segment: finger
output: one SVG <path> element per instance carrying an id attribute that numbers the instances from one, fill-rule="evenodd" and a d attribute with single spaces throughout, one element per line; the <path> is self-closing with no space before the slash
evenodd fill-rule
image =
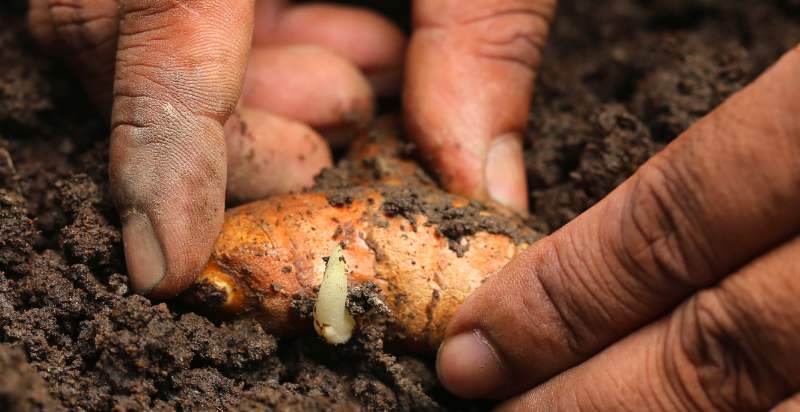
<path id="1" fill-rule="evenodd" d="M 800 411 L 800 393 L 799 393 L 786 400 L 782 402 L 772 409 L 771 408 L 771 412 L 796 412 Z"/>
<path id="2" fill-rule="evenodd" d="M 405 36 L 399 28 L 383 16 L 361 8 L 330 4 L 310 4 L 285 7 L 286 1 L 264 0 L 257 2 L 254 41 L 257 45 L 266 46 L 314 44 L 331 50 L 353 63 L 363 71 L 378 95 L 390 95 L 398 91 L 402 74 L 402 66 L 405 50 Z"/>
<path id="3" fill-rule="evenodd" d="M 540 49 L 544 43 L 555 6 L 555 0 L 485 0 L 466 2 L 454 0 L 416 0 L 413 11 L 414 31 L 409 45 L 403 101 L 408 131 L 420 146 L 431 167 L 447 190 L 480 199 L 491 199 L 527 214 L 528 204 L 525 170 L 522 158 L 521 136 L 527 120 L 535 73 L 539 65 Z"/>
<path id="4" fill-rule="evenodd" d="M 800 276 L 800 238 L 796 238 L 746 266 L 716 287 L 701 292 L 682 305 L 669 317 L 633 334 L 586 362 L 502 406 L 500 411 L 559 410 L 602 411 L 607 410 L 745 411 L 768 410 L 800 389 L 800 364 L 797 360 L 797 348 L 800 343 L 800 305 L 797 300 L 800 286 L 797 281 Z"/>
<path id="5" fill-rule="evenodd" d="M 111 105 L 111 94 L 113 79 L 115 55 L 117 43 L 118 9 L 117 0 L 31 0 L 28 18 L 29 25 L 34 38 L 45 47 L 60 54 L 79 77 L 92 100 L 104 116 L 108 115 Z"/>
<path id="6" fill-rule="evenodd" d="M 29 6 L 27 18 L 27 22 L 29 30 L 34 40 L 49 51 L 54 51 L 57 37 L 54 24 L 53 24 L 49 9 L 49 0 L 29 0 Z"/>
<path id="7" fill-rule="evenodd" d="M 122 2 L 119 45 L 116 65 L 110 158 L 110 177 L 116 203 L 122 218 L 126 261 L 134 291 L 158 298 L 170 297 L 190 285 L 209 257 L 213 242 L 219 232 L 223 218 L 226 171 L 223 125 L 237 102 L 250 43 L 253 7 L 252 1 L 230 0 L 208 0 L 189 2 L 162 2 L 154 0 L 127 0 Z"/>
<path id="8" fill-rule="evenodd" d="M 339 145 L 347 142 L 371 122 L 374 112 L 374 95 L 366 79 L 349 61 L 325 49 L 314 46 L 285 46 L 254 49 L 251 54 L 242 96 L 245 105 L 275 114 L 285 118 L 308 124 L 318 130 L 335 144 Z"/>
<path id="9" fill-rule="evenodd" d="M 446 340 L 440 352 L 439 373 L 450 388 L 460 394 L 469 390 L 486 395 L 524 389 L 576 364 L 639 327 L 659 317 L 696 290 L 714 284 L 718 279 L 796 233 L 800 226 L 800 214 L 793 212 L 800 203 L 800 123 L 796 115 L 800 108 L 800 51 L 790 52 L 768 72 L 687 131 L 601 202 L 548 238 L 536 244 L 492 278 L 465 303 L 449 325 Z M 494 379 L 469 377 L 475 364 L 484 364 Z M 456 336 L 468 336 L 478 329 L 486 339 L 479 342 Z M 499 362 L 485 354 L 495 350 Z"/>
<path id="10" fill-rule="evenodd" d="M 313 185 L 315 176 L 324 168 L 332 165 L 332 155 L 325 141 L 314 131 L 306 125 L 279 117 L 259 110 L 240 108 L 228 120 L 225 125 L 226 144 L 228 164 L 227 199 L 234 204 L 264 198 L 271 195 L 300 191 Z"/>

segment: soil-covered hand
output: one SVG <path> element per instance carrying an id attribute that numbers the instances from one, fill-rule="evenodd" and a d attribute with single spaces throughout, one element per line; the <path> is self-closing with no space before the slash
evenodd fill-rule
<path id="1" fill-rule="evenodd" d="M 158 298 L 170 297 L 190 285 L 207 260 L 222 222 L 226 197 L 240 201 L 307 187 L 316 173 L 332 161 L 324 136 L 336 143 L 372 121 L 375 94 L 387 95 L 403 89 L 407 127 L 447 189 L 477 198 L 491 198 L 523 212 L 527 210 L 527 193 L 519 139 L 527 118 L 535 71 L 556 0 L 419 0 L 412 2 L 413 33 L 407 47 L 403 33 L 379 15 L 350 6 L 315 4 L 295 5 L 281 0 L 30 0 L 30 26 L 35 38 L 74 67 L 100 112 L 111 118 L 110 178 L 114 197 L 122 220 L 127 265 L 134 290 Z"/>
<path id="2" fill-rule="evenodd" d="M 800 47 L 790 52 L 761 77 L 690 128 L 605 199 L 555 233 L 529 248 L 471 296 L 451 321 L 437 359 L 440 378 L 451 391 L 466 397 L 512 397 L 499 410 L 571 410 L 590 411 L 621 410 L 770 410 L 798 410 L 800 406 L 800 298 L 800 74 Z"/>

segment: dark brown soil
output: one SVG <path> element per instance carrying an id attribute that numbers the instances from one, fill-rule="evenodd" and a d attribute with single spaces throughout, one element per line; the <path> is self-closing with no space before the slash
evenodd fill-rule
<path id="1" fill-rule="evenodd" d="M 0 5 L 0 359 L 0 410 L 298 410 L 481 410 L 490 405 L 460 402 L 447 395 L 437 383 L 430 360 L 387 351 L 381 342 L 385 319 L 369 288 L 353 293 L 352 309 L 374 314 L 374 320 L 346 350 L 331 351 L 314 338 L 278 340 L 252 321 L 212 322 L 173 303 L 157 304 L 129 292 L 121 250 L 119 223 L 108 197 L 104 124 L 94 116 L 74 80 L 63 69 L 38 54 L 23 33 L 24 1 L 16 0 Z M 593 0 L 563 0 L 538 84 L 527 155 L 533 213 L 553 231 L 608 193 L 677 134 L 755 76 L 800 39 L 800 3 L 796 0 L 621 0 L 600 2 Z"/>

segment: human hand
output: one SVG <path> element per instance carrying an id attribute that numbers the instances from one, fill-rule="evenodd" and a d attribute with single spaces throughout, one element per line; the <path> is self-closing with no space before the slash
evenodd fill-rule
<path id="1" fill-rule="evenodd" d="M 110 178 L 114 197 L 122 220 L 126 259 L 133 290 L 157 298 L 171 297 L 191 284 L 207 259 L 222 222 L 227 181 L 229 199 L 245 200 L 306 187 L 318 171 L 332 162 L 326 144 L 309 126 L 335 140 L 369 124 L 374 111 L 373 93 L 389 94 L 397 90 L 405 70 L 404 104 L 408 129 L 447 189 L 478 198 L 493 198 L 522 212 L 527 211 L 527 193 L 519 140 L 526 121 L 534 74 L 556 0 L 485 0 L 466 2 L 451 0 L 418 0 L 413 3 L 414 31 L 409 44 L 407 65 L 403 67 L 405 40 L 401 32 L 380 16 L 354 8 L 322 4 L 293 6 L 281 0 L 168 1 L 150 0 L 30 0 L 29 22 L 35 38 L 51 50 L 59 52 L 78 74 L 99 110 L 111 118 Z M 253 48 L 248 61 L 254 22 Z M 228 119 L 238 104 L 237 114 Z"/>
<path id="2" fill-rule="evenodd" d="M 602 201 L 557 232 L 530 247 L 471 296 L 452 319 L 436 363 L 443 384 L 457 395 L 473 398 L 515 396 L 501 405 L 498 410 L 737 410 L 796 410 L 800 405 L 800 363 L 797 356 L 800 339 L 800 161 L 800 47 L 796 47 L 757 80 L 686 131 Z"/>

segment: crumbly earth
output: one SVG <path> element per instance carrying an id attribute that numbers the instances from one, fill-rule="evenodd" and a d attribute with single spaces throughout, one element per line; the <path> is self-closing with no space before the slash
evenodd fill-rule
<path id="1" fill-rule="evenodd" d="M 67 71 L 39 54 L 23 33 L 24 0 L 13 0 L 0 4 L 0 410 L 270 410 L 293 411 L 334 410 L 483 410 L 491 404 L 461 402 L 447 395 L 436 381 L 431 359 L 409 356 L 382 345 L 386 322 L 392 322 L 369 285 L 351 292 L 350 305 L 366 325 L 351 343 L 333 350 L 314 337 L 277 339 L 251 320 L 211 321 L 174 302 L 156 303 L 130 293 L 125 274 L 118 221 L 108 196 L 106 131 Z M 800 38 L 800 3 L 796 0 L 611 0 L 563 0 L 537 85 L 526 155 L 533 211 L 539 230 L 555 230 L 596 202 L 679 133 L 757 75 Z M 396 193 L 397 213 L 420 207 L 410 194 Z M 457 226 L 445 236 L 458 236 L 477 227 Z M 297 302 L 297 311 L 308 311 L 309 302 Z"/>

